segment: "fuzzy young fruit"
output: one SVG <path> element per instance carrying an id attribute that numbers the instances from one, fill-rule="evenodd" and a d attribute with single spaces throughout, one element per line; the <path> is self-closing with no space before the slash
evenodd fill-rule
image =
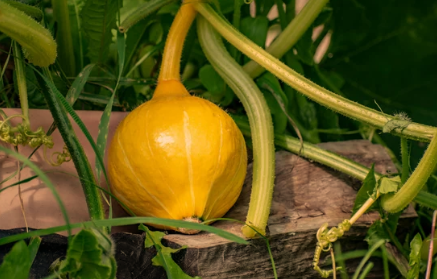
<path id="1" fill-rule="evenodd" d="M 109 174 L 113 193 L 137 215 L 182 220 L 198 219 L 203 220 L 221 217 L 230 209 L 239 196 L 246 173 L 247 157 L 245 142 L 240 131 L 230 116 L 216 105 L 206 100 L 191 96 L 179 81 L 174 80 L 159 83 L 152 100 L 135 109 L 122 121 L 116 131 L 109 149 Z"/>

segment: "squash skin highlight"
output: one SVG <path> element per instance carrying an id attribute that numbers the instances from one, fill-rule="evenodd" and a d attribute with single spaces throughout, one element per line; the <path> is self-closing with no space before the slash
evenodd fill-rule
<path id="1" fill-rule="evenodd" d="M 244 139 L 242 134 L 231 117 L 217 106 L 206 100 L 191 96 L 187 93 L 183 96 L 170 94 L 158 95 L 134 110 L 122 121 L 116 131 L 109 150 L 109 164 L 108 169 L 113 193 L 138 216 L 144 216 L 177 219 L 197 218 L 203 220 L 222 217 L 236 201 L 241 191 L 247 169 L 247 153 Z"/>

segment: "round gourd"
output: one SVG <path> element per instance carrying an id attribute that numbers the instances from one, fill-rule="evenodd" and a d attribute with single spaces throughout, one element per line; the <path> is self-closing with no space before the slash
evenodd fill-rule
<path id="1" fill-rule="evenodd" d="M 110 146 L 108 167 L 113 193 L 131 210 L 137 215 L 182 220 L 204 220 L 221 217 L 230 209 L 239 196 L 246 173 L 247 157 L 245 142 L 240 131 L 230 116 L 216 105 L 206 100 L 190 95 L 178 80 L 160 83 L 152 99 L 137 108 L 124 119 L 116 130 Z"/>

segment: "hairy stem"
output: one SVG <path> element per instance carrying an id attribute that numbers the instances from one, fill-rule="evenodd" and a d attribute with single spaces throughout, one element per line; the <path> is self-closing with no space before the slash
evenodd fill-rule
<path id="1" fill-rule="evenodd" d="M 25 64 L 24 59 L 22 53 L 18 45 L 14 40 L 13 44 L 14 62 L 15 68 L 16 82 L 19 94 L 20 104 L 22 111 L 24 123 L 29 126 L 29 109 L 27 92 L 27 88 L 25 72 Z"/>
<path id="2" fill-rule="evenodd" d="M 99 191 L 94 185 L 97 185 L 94 175 L 87 157 L 72 127 L 71 123 L 63 106 L 59 102 L 54 91 L 57 90 L 51 82 L 46 76 L 37 73 L 36 76 L 41 88 L 44 88 L 43 93 L 53 117 L 61 135 L 70 153 L 79 177 L 81 177 L 81 182 L 88 208 L 91 220 L 99 220 L 104 219 L 104 211 Z M 44 69 L 45 75 L 48 75 L 48 69 Z"/>
<path id="3" fill-rule="evenodd" d="M 201 46 L 206 56 L 213 67 L 231 88 L 241 101 L 249 118 L 250 128 L 249 132 L 252 137 L 254 165 L 252 188 L 250 204 L 245 226 L 243 228 L 243 234 L 247 237 L 255 237 L 256 233 L 248 225 L 253 227 L 264 235 L 269 216 L 274 184 L 275 166 L 274 142 L 272 120 L 269 108 L 262 94 L 256 84 L 242 68 L 230 55 L 227 51 L 220 37 L 208 22 L 200 16 L 197 21 L 198 33 Z"/>
<path id="4" fill-rule="evenodd" d="M 46 67 L 55 62 L 57 52 L 56 49 L 56 43 L 49 31 L 40 24 L 23 12 L 9 5 L 4 2 L 0 1 L 0 31 L 7 35 L 19 43 L 23 48 L 25 56 L 29 61 L 37 66 Z"/>
<path id="5" fill-rule="evenodd" d="M 43 13 L 41 10 L 41 9 L 28 5 L 17 1 L 11 0 L 0 0 L 0 1 L 5 3 L 23 12 L 33 18 L 39 21 L 43 18 Z"/>
<path id="6" fill-rule="evenodd" d="M 195 4 L 196 9 L 213 25 L 216 30 L 232 44 L 249 57 L 271 72 L 286 83 L 295 89 L 316 102 L 329 108 L 339 113 L 372 126 L 382 129 L 387 122 L 394 119 L 394 117 L 369 108 L 349 100 L 325 89 L 300 75 L 282 63 L 273 56 L 255 44 L 231 26 L 226 20 L 221 17 L 211 8 L 209 4 L 199 2 Z M 430 141 L 437 130 L 437 128 L 415 123 L 412 123 L 404 129 L 394 129 L 392 133 L 405 136 L 412 139 L 424 141 Z"/>
<path id="7" fill-rule="evenodd" d="M 63 71 L 64 71 L 67 76 L 75 76 L 76 73 L 74 49 L 73 48 L 73 43 L 70 20 L 69 14 L 68 5 L 67 1 L 61 0 L 52 0 L 53 11 L 53 15 L 57 24 L 57 28 L 56 39 L 58 46 L 58 50 L 59 62 Z"/>
<path id="8" fill-rule="evenodd" d="M 430 143 L 423 157 L 409 179 L 407 181 L 397 193 L 393 195 L 385 195 L 382 199 L 382 206 L 387 212 L 394 213 L 399 211 L 406 207 L 417 195 L 425 184 L 434 171 L 437 165 L 437 133 L 436 133 Z"/>
<path id="9" fill-rule="evenodd" d="M 310 0 L 296 17 L 288 25 L 266 50 L 274 57 L 279 58 L 289 51 L 297 42 L 301 37 L 311 26 L 314 21 L 328 1 L 329 0 Z M 265 70 L 254 58 L 255 61 L 251 61 L 244 65 L 244 70 L 253 78 L 260 76 Z M 279 3 L 283 1 L 275 1 Z M 283 12 L 283 9 L 279 10 Z"/>
<path id="10" fill-rule="evenodd" d="M 288 151 L 299 155 L 310 160 L 314 161 L 346 174 L 359 180 L 363 181 L 367 175 L 370 169 L 358 163 L 312 144 L 308 143 L 304 143 L 303 147 L 300 153 L 299 152 L 301 148 L 301 142 L 297 138 L 290 136 L 279 135 L 275 134 L 275 144 L 280 147 Z M 413 200 L 421 205 L 432 209 L 437 210 L 437 196 L 422 190 L 418 194 Z M 237 118 L 233 117 L 236 123 L 242 132 L 244 136 L 249 137 L 251 136 L 251 130 L 247 122 Z M 382 179 L 383 175 L 375 172 L 375 176 L 376 180 Z"/>

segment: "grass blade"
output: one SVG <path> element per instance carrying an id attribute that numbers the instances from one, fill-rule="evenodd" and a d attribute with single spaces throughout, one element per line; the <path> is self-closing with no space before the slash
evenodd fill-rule
<path id="1" fill-rule="evenodd" d="M 67 229 L 69 237 L 71 234 L 71 227 L 69 219 L 68 214 L 62 201 L 57 191 L 54 186 L 44 172 L 40 170 L 37 166 L 28 159 L 20 154 L 16 152 L 6 148 L 0 145 L 0 150 L 6 154 L 15 158 L 23 163 L 23 164 L 28 166 L 44 183 L 50 190 L 55 198 L 61 210 L 63 216 L 66 223 L 65 230 Z"/>
<path id="2" fill-rule="evenodd" d="M 87 157 L 73 129 L 65 108 L 59 104 L 61 103 L 68 105 L 75 114 L 74 111 L 53 83 L 45 76 L 35 69 L 37 79 L 42 88 L 47 87 L 48 90 L 42 90 L 56 124 L 70 153 L 79 176 L 86 180 L 81 180 L 83 189 L 88 207 L 91 220 L 104 218 L 104 211 L 100 195 L 98 190 L 86 181 L 95 181 L 95 179 Z"/>
<path id="3" fill-rule="evenodd" d="M 248 244 L 249 242 L 240 237 L 228 232 L 211 226 L 179 220 L 174 220 L 150 217 L 125 217 L 123 218 L 118 218 L 101 220 L 97 220 L 78 223 L 70 224 L 72 229 L 81 228 L 89 228 L 113 226 L 121 226 L 146 223 L 173 227 L 177 227 L 196 230 L 206 231 L 217 235 L 228 240 L 241 244 Z M 67 226 L 57 226 L 52 228 L 37 230 L 26 233 L 22 233 L 10 236 L 4 237 L 0 239 L 0 245 L 3 245 L 31 237 L 38 236 L 42 236 L 67 230 Z"/>
<path id="4" fill-rule="evenodd" d="M 367 265 L 365 270 L 364 270 L 362 275 L 359 277 L 358 277 L 361 271 L 366 263 L 372 255 L 380 246 L 384 245 L 385 241 L 386 240 L 382 239 L 378 241 L 375 244 L 370 247 L 368 251 L 364 257 L 361 261 L 356 270 L 352 278 L 353 279 L 364 278 L 366 277 L 362 277 L 363 274 L 367 274 L 365 272 L 369 267 L 369 265 Z M 367 272 L 368 273 L 370 270 L 367 271 Z"/>
<path id="5" fill-rule="evenodd" d="M 74 81 L 72 85 L 67 93 L 66 97 L 65 97 L 67 101 L 70 105 L 73 105 L 79 97 L 82 91 L 84 86 L 88 80 L 89 76 L 95 65 L 93 64 L 89 64 L 81 71 Z"/>

